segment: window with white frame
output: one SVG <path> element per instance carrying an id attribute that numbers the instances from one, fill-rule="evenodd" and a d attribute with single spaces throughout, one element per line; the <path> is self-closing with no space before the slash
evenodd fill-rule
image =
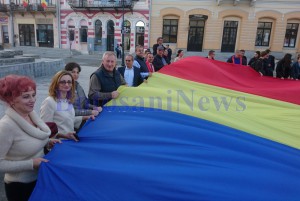
<path id="1" fill-rule="evenodd" d="M 289 47 L 294 48 L 296 44 L 296 42 L 298 31 L 299 24 L 297 23 L 288 23 L 286 28 L 286 32 L 284 42 L 284 47 Z"/>
<path id="2" fill-rule="evenodd" d="M 255 45 L 258 46 L 269 46 L 271 34 L 272 26 L 272 22 L 259 22 L 258 25 L 256 37 L 256 40 Z"/>
<path id="3" fill-rule="evenodd" d="M 164 19 L 163 22 L 163 33 L 162 37 L 163 37 L 165 43 L 177 43 L 178 25 L 178 19 Z"/>

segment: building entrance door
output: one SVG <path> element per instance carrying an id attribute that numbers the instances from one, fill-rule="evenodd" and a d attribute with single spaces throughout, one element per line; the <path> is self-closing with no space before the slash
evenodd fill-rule
<path id="1" fill-rule="evenodd" d="M 111 19 L 109 22 L 108 20 L 107 27 L 107 51 L 114 51 L 114 23 Z"/>
<path id="2" fill-rule="evenodd" d="M 194 51 L 198 52 L 202 51 L 204 34 L 205 21 L 207 18 L 207 16 L 203 15 L 190 15 L 189 18 L 189 31 L 188 40 L 187 51 Z"/>
<path id="3" fill-rule="evenodd" d="M 224 24 L 224 28 L 222 41 L 221 52 L 233 52 L 235 51 L 236 39 L 237 35 L 238 21 L 225 21 Z"/>
<path id="4" fill-rule="evenodd" d="M 19 36 L 20 46 L 35 46 L 35 36 L 34 25 L 32 24 L 19 24 Z"/>
<path id="5" fill-rule="evenodd" d="M 54 47 L 53 29 L 53 25 L 52 24 L 50 25 L 44 24 L 46 25 L 38 25 L 37 34 L 37 42 L 39 43 L 39 47 Z"/>

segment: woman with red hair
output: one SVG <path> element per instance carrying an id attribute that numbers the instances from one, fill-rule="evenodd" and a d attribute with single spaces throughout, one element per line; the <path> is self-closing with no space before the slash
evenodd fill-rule
<path id="1" fill-rule="evenodd" d="M 50 129 L 34 111 L 34 105 L 36 101 L 36 84 L 29 78 L 24 76 L 8 75 L 0 80 L 0 99 L 8 106 L 4 116 L 0 121 L 0 171 L 5 173 L 5 178 L 4 176 L 6 194 L 8 201 L 14 200 L 23 201 L 28 200 L 35 186 L 37 177 L 37 171 L 42 161 L 43 162 L 47 162 L 49 161 L 41 157 L 45 156 L 43 151 L 45 146 L 51 147 L 60 140 L 50 139 L 49 141 Z"/>

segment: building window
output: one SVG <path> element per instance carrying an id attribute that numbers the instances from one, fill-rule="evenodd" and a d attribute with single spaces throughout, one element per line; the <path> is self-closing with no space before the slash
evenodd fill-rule
<path id="1" fill-rule="evenodd" d="M 102 43 L 102 22 L 100 20 L 96 20 L 95 25 L 95 44 L 97 44 L 101 45 Z"/>
<path id="2" fill-rule="evenodd" d="M 69 41 L 74 41 L 75 37 L 75 31 L 74 33 L 75 26 L 68 26 L 68 35 Z"/>
<path id="3" fill-rule="evenodd" d="M 9 40 L 8 27 L 7 25 L 3 25 L 2 28 L 2 33 L 3 43 L 9 43 Z"/>
<path id="4" fill-rule="evenodd" d="M 82 43 L 87 42 L 87 35 L 88 27 L 86 26 L 81 26 L 80 31 L 80 42 L 84 42 Z"/>
<path id="5" fill-rule="evenodd" d="M 271 32 L 272 26 L 272 22 L 259 22 L 258 24 L 256 40 L 255 45 L 258 46 L 269 46 Z"/>
<path id="6" fill-rule="evenodd" d="M 284 42 L 284 47 L 295 47 L 297 36 L 299 24 L 297 23 L 288 23 L 287 25 L 285 37 Z"/>
<path id="7" fill-rule="evenodd" d="M 178 19 L 164 19 L 163 22 L 163 38 L 165 43 L 177 43 L 177 39 L 178 25 Z"/>

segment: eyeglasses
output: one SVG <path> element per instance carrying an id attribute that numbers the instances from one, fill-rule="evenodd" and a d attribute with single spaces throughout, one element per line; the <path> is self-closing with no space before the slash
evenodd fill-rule
<path id="1" fill-rule="evenodd" d="M 60 82 L 58 83 L 64 85 L 68 84 L 72 84 L 72 81 L 71 80 L 65 81 L 67 80 L 58 81 Z"/>
<path id="2" fill-rule="evenodd" d="M 133 60 L 126 60 L 126 62 L 131 62 Z"/>

